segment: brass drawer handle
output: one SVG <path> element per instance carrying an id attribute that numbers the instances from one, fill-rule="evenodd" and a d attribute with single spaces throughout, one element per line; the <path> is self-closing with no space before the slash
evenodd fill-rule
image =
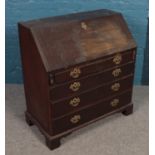
<path id="1" fill-rule="evenodd" d="M 80 98 L 78 97 L 76 97 L 72 99 L 69 103 L 70 105 L 74 107 L 78 106 L 80 102 Z"/>
<path id="2" fill-rule="evenodd" d="M 118 91 L 120 88 L 120 83 L 114 83 L 111 87 L 112 90 L 114 91 Z"/>
<path id="3" fill-rule="evenodd" d="M 71 123 L 75 124 L 79 122 L 81 118 L 81 116 L 79 115 L 74 115 L 70 120 Z"/>
<path id="4" fill-rule="evenodd" d="M 112 75 L 115 77 L 118 77 L 120 74 L 122 72 L 120 68 L 118 68 L 112 71 Z"/>
<path id="5" fill-rule="evenodd" d="M 78 67 L 74 68 L 70 73 L 70 76 L 73 78 L 78 78 L 80 76 L 81 72 L 80 68 L 76 68 Z"/>
<path id="6" fill-rule="evenodd" d="M 74 82 L 74 83 L 70 85 L 70 89 L 73 91 L 78 91 L 81 85 L 80 82 Z"/>
<path id="7" fill-rule="evenodd" d="M 122 59 L 122 58 L 121 54 L 117 54 L 113 59 L 113 62 L 118 65 L 119 64 L 121 63 Z"/>
<path id="8" fill-rule="evenodd" d="M 81 22 L 81 28 L 85 30 L 87 30 L 87 26 L 85 22 Z"/>
<path id="9" fill-rule="evenodd" d="M 119 103 L 119 99 L 113 99 L 110 104 L 111 104 L 112 107 L 117 107 Z"/>

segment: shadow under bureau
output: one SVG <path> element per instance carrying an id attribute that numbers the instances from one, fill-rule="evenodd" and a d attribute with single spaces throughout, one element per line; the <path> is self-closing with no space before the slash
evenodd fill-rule
<path id="1" fill-rule="evenodd" d="M 45 137 L 47 146 L 52 150 L 60 145 L 60 139 L 72 132 L 93 122 L 117 112 L 121 112 L 125 115 L 130 115 L 133 111 L 133 105 L 131 101 L 132 97 L 132 93 L 134 73 L 136 52 L 136 44 L 131 34 L 123 17 L 120 13 L 107 10 L 95 10 L 97 11 L 92 11 L 47 18 L 23 22 L 18 24 L 24 80 L 24 84 L 27 108 L 25 115 L 26 117 L 26 122 L 30 125 L 36 124 Z"/>

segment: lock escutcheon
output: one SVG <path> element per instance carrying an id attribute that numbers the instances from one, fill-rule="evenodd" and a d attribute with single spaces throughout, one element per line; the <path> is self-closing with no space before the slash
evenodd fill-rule
<path id="1" fill-rule="evenodd" d="M 81 28 L 85 30 L 87 30 L 87 24 L 85 22 L 81 22 Z"/>

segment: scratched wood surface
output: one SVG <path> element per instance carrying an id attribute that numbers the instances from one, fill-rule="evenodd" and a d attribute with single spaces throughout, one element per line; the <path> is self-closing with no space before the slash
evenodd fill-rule
<path id="1" fill-rule="evenodd" d="M 137 47 L 121 14 L 109 11 L 101 10 L 99 11 L 95 11 L 84 13 L 75 14 L 67 16 L 53 17 L 46 19 L 35 20 L 30 22 L 22 23 L 21 24 L 26 27 L 30 30 L 33 37 L 38 48 L 38 50 L 43 60 L 44 65 L 47 71 L 51 71 L 69 67 L 78 63 L 84 62 L 102 57 L 102 56 L 120 51 L 120 52 L 126 50 Z"/>

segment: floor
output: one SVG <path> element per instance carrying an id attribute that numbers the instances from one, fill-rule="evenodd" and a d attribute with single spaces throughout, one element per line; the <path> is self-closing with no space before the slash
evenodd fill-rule
<path id="1" fill-rule="evenodd" d="M 148 87 L 144 86 L 136 86 L 133 93 L 134 111 L 132 115 L 128 116 L 124 116 L 121 114 L 116 114 L 105 119 L 98 121 L 95 123 L 77 131 L 66 137 L 62 139 L 62 145 L 58 149 L 51 151 L 45 146 L 44 140 L 44 136 L 40 132 L 36 126 L 29 127 L 25 122 L 24 116 L 25 106 L 25 101 L 23 89 L 23 85 L 11 85 L 7 84 L 6 87 L 6 155 L 89 155 L 149 155 L 148 147 L 149 143 L 148 134 L 149 123 L 148 119 L 149 109 L 148 111 L 149 103 L 148 104 L 149 98 Z"/>

